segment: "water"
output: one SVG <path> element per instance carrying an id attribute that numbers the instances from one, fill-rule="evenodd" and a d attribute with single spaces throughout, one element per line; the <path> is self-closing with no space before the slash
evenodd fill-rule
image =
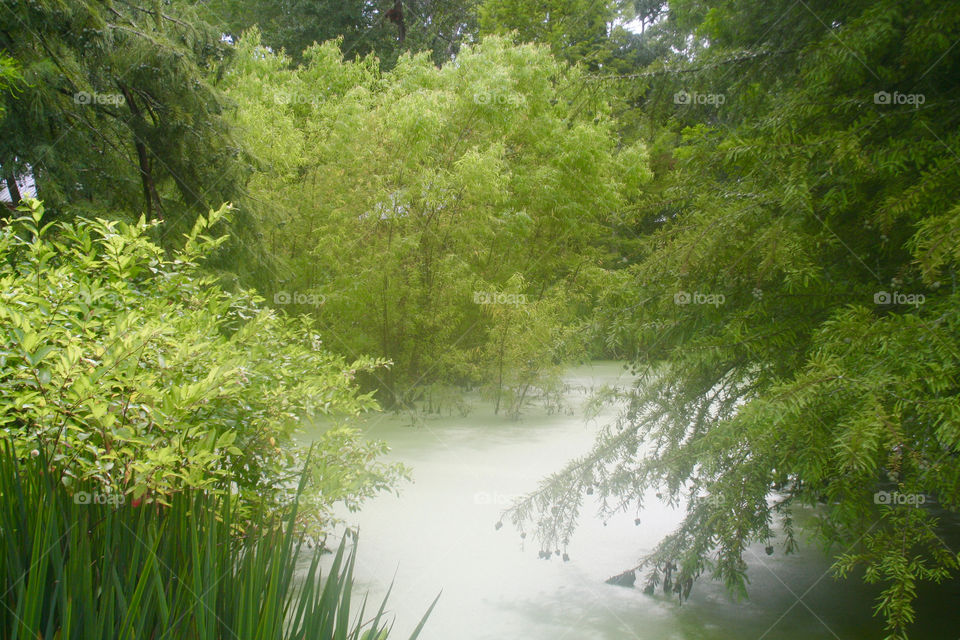
<path id="1" fill-rule="evenodd" d="M 704 579 L 695 584 L 690 600 L 680 605 L 675 597 L 643 595 L 640 589 L 606 585 L 603 580 L 630 567 L 679 521 L 681 514 L 650 498 L 637 527 L 634 513 L 620 514 L 603 525 L 589 508 L 569 547 L 570 562 L 538 560 L 536 542 L 523 540 L 508 522 L 497 532 L 493 526 L 513 496 L 535 489 L 539 480 L 589 448 L 599 427 L 613 415 L 614 409 L 586 423 L 581 406 L 590 390 L 606 384 L 629 385 L 629 377 L 617 363 L 599 363 L 570 370 L 567 380 L 571 387 L 567 400 L 576 415 L 551 415 L 533 410 L 517 422 L 493 415 L 492 407 L 477 402 L 470 416 L 429 419 L 425 426 L 411 427 L 405 417 L 381 413 L 359 422 L 368 436 L 389 442 L 392 459 L 413 467 L 413 483 L 402 485 L 400 496 L 384 495 L 367 503 L 360 513 L 341 515 L 361 532 L 356 584 L 377 604 L 393 580 L 389 609 L 396 614 L 395 638 L 406 638 L 437 593 L 443 593 L 421 637 L 425 640 L 545 639 L 729 640 L 743 638 L 771 640 L 883 638 L 882 627 L 870 616 L 876 592 L 855 581 L 837 582 L 828 573 L 829 562 L 816 548 L 806 547 L 798 554 L 767 556 L 760 544 L 749 552 L 750 601 L 732 601 L 721 584 Z M 924 600 L 914 638 L 954 639 L 960 636 L 960 590 L 955 583 Z"/>

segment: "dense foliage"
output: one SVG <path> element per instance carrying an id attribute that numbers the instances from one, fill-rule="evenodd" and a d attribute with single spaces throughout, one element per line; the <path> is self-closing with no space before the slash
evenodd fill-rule
<path id="1" fill-rule="evenodd" d="M 390 0 L 169 3 L 2 2 L 0 14 L 0 166 L 10 199 L 18 201 L 18 180 L 31 177 L 49 212 L 34 201 L 0 235 L 0 423 L 20 457 L 38 456 L 58 466 L 66 493 L 91 484 L 176 510 L 180 494 L 208 491 L 243 516 L 282 508 L 305 461 L 291 439 L 300 421 L 319 414 L 354 414 L 374 407 L 374 393 L 392 407 L 437 407 L 444 387 L 483 387 L 499 412 L 516 417 L 531 398 L 555 399 L 563 364 L 597 355 L 629 359 L 639 380 L 620 419 L 601 433 L 596 445 L 507 513 L 520 528 L 535 527 L 545 550 L 566 545 L 589 493 L 600 498 L 604 515 L 658 498 L 685 509 L 685 520 L 641 565 L 649 588 L 666 584 L 685 599 L 699 576 L 719 577 L 736 593 L 747 590 L 745 551 L 755 541 L 793 552 L 801 520 L 832 550 L 836 574 L 883 585 L 877 608 L 892 640 L 908 636 L 918 585 L 955 577 L 960 558 L 942 539 L 960 511 L 960 293 L 957 288 L 960 238 L 960 46 L 960 11 L 935 0 L 772 1 Z M 355 506 L 404 472 L 376 462 L 384 447 L 336 426 L 323 435 L 309 470 L 308 512 L 323 526 L 337 500 Z M 237 204 L 232 225 L 210 211 L 229 201 Z"/>
<path id="2" fill-rule="evenodd" d="M 959 57 L 950 46 L 960 35 L 957 12 L 942 3 L 885 2 L 728 4 L 722 9 L 695 2 L 676 3 L 672 29 L 691 38 L 688 48 L 653 67 L 636 90 L 648 104 L 645 128 L 655 132 L 656 175 L 629 268 L 605 303 L 611 342 L 635 349 L 639 382 L 626 415 L 601 436 L 594 449 L 556 476 L 512 514 L 518 522 L 535 519 L 547 549 L 570 535 L 584 492 L 595 489 L 608 509 L 636 508 L 658 491 L 665 501 L 686 504 L 686 519 L 646 561 L 652 585 L 673 565 L 675 589 L 704 573 L 720 577 L 736 590 L 745 588 L 744 550 L 753 541 L 779 541 L 788 552 L 794 548 L 793 513 L 815 507 L 818 537 L 832 546 L 840 576 L 862 566 L 866 581 L 885 585 L 877 606 L 893 638 L 905 637 L 918 583 L 945 580 L 958 566 L 958 554 L 942 541 L 942 529 L 960 509 L 960 317 L 957 285 L 960 184 L 957 180 Z M 945 520 L 920 502 L 939 506 Z"/>
<path id="3" fill-rule="evenodd" d="M 478 9 L 480 30 L 485 34 L 495 34 L 512 37 L 518 43 L 536 42 L 549 45 L 554 56 L 593 71 L 601 71 L 605 74 L 629 71 L 652 61 L 646 39 L 627 25 L 643 27 L 657 19 L 663 9 L 662 3 L 642 0 L 543 0 L 535 3 L 522 0 L 484 0 Z"/>
<path id="4" fill-rule="evenodd" d="M 461 51 L 456 64 L 437 69 L 426 56 L 403 57 L 392 71 L 383 74 L 373 59 L 345 63 L 333 42 L 307 50 L 303 66 L 291 68 L 287 60 L 264 49 L 255 33 L 238 43 L 235 69 L 227 79 L 228 92 L 238 103 L 237 127 L 246 132 L 265 168 L 250 184 L 251 194 L 272 204 L 260 222 L 270 253 L 283 263 L 280 281 L 265 284 L 275 301 L 315 315 L 335 349 L 348 354 L 367 353 L 390 359 L 395 365 L 376 380 L 390 402 L 409 399 L 409 388 L 441 382 L 465 384 L 487 382 L 499 387 L 504 367 L 511 371 L 511 394 L 525 386 L 545 387 L 550 368 L 577 350 L 564 326 L 574 325 L 599 288 L 604 265 L 616 260 L 605 243 L 615 214 L 649 177 L 643 145 L 617 146 L 606 104 L 598 96 L 582 95 L 583 73 L 556 61 L 545 47 L 513 46 L 493 36 Z M 496 346 L 523 339 L 531 341 L 526 352 Z"/>
<path id="5" fill-rule="evenodd" d="M 304 53 L 311 45 L 340 38 L 345 58 L 363 57 L 374 54 L 385 68 L 391 68 L 403 52 L 427 52 L 437 64 L 443 64 L 456 54 L 461 44 L 475 35 L 476 11 L 477 0 L 383 0 L 376 2 L 365 0 L 284 0 L 273 2 L 262 2 L 258 0 L 212 0 L 203 4 L 204 15 L 209 22 L 218 26 L 236 39 L 253 26 L 261 32 L 264 45 L 277 52 L 282 50 L 299 62 L 304 61 Z"/>
<path id="6" fill-rule="evenodd" d="M 302 419 L 328 414 L 351 414 L 373 408 L 371 397 L 358 394 L 352 377 L 381 363 L 366 358 L 350 362 L 326 352 L 309 322 L 287 318 L 267 308 L 253 292 L 225 293 L 201 269 L 202 259 L 224 240 L 204 235 L 223 217 L 224 209 L 198 220 L 180 252 L 169 258 L 146 237 L 148 225 L 85 220 L 44 224 L 42 204 L 33 200 L 23 208 L 28 213 L 0 232 L 0 427 L 21 456 L 42 454 L 61 468 L 66 486 L 89 480 L 132 499 L 168 503 L 172 495 L 187 488 L 228 490 L 231 483 L 241 504 L 268 507 L 284 504 L 293 488 L 288 478 L 303 466 L 302 452 L 292 439 Z M 375 462 L 384 445 L 364 441 L 348 428 L 333 428 L 324 434 L 310 468 L 310 515 L 324 521 L 333 502 L 344 501 L 351 505 L 392 482 L 402 470 Z"/>
<path id="7" fill-rule="evenodd" d="M 37 184 L 38 195 L 52 210 L 71 209 L 137 213 L 144 211 L 148 218 L 168 216 L 188 230 L 194 216 L 236 198 L 247 174 L 243 151 L 224 118 L 225 101 L 216 86 L 216 77 L 230 52 L 217 31 L 201 21 L 187 2 L 161 7 L 153 3 L 119 2 L 4 2 L 0 13 L 0 49 L 17 61 L 22 75 L 14 90 L 3 96 L 5 117 L 0 122 L 0 159 L 6 177 L 30 173 Z"/>
<path id="8" fill-rule="evenodd" d="M 242 525 L 228 499 L 191 489 L 173 496 L 165 509 L 133 504 L 120 493 L 108 493 L 100 483 L 81 480 L 68 491 L 58 480 L 62 469 L 43 454 L 19 462 L 6 440 L 0 446 L 0 601 L 0 628 L 9 640 L 44 638 L 79 640 L 127 638 L 192 640 L 341 638 L 345 640 L 383 640 L 390 627 L 383 619 L 385 600 L 372 618 L 352 622 L 351 598 L 356 548 L 348 552 L 344 539 L 325 578 L 321 576 L 317 552 L 305 566 L 299 561 L 309 554 L 303 538 L 294 534 L 297 507 L 296 500 L 282 514 L 259 512 L 254 526 Z"/>

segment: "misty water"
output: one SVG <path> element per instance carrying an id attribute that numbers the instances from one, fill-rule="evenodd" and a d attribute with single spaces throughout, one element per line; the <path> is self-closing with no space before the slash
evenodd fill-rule
<path id="1" fill-rule="evenodd" d="M 769 557 L 760 543 L 745 556 L 749 567 L 749 601 L 734 601 L 720 583 L 702 577 L 682 607 L 675 596 L 642 594 L 643 574 L 639 575 L 635 589 L 608 585 L 603 580 L 633 565 L 678 523 L 683 512 L 666 507 L 649 495 L 644 512 L 619 514 L 605 523 L 595 517 L 596 508 L 588 502 L 584 518 L 568 548 L 570 561 L 539 559 L 532 534 L 525 541 L 509 523 L 495 531 L 499 515 L 514 497 L 534 489 L 542 478 L 589 448 L 599 428 L 615 416 L 615 406 L 586 421 L 584 403 L 603 385 L 628 386 L 631 379 L 621 364 L 607 362 L 572 368 L 567 373 L 566 411 L 552 414 L 532 407 L 516 422 L 494 414 L 492 405 L 470 397 L 471 414 L 435 417 L 413 427 L 407 415 L 374 414 L 356 422 L 371 437 L 387 441 L 392 450 L 389 458 L 412 467 L 413 482 L 400 486 L 400 495 L 383 495 L 367 503 L 359 513 L 340 513 L 347 523 L 360 531 L 357 585 L 377 605 L 393 582 L 388 608 L 396 617 L 397 637 L 406 638 L 437 593 L 443 593 L 421 637 L 426 640 L 523 638 L 527 640 L 600 639 L 679 640 L 781 639 L 874 639 L 883 637 L 882 628 L 871 616 L 876 592 L 857 580 L 841 582 L 830 577 L 828 558 L 810 542 L 797 553 L 785 556 L 779 544 Z M 915 638 L 954 639 L 960 636 L 960 588 L 955 584 L 922 592 Z"/>

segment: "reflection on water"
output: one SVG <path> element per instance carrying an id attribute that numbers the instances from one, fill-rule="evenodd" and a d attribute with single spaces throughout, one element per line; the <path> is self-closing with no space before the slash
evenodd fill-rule
<path id="1" fill-rule="evenodd" d="M 690 600 L 680 606 L 675 598 L 604 584 L 605 579 L 631 566 L 679 521 L 680 514 L 650 498 L 637 526 L 634 513 L 621 514 L 605 523 L 587 516 L 569 546 L 570 561 L 538 559 L 535 543 L 523 540 L 509 524 L 495 531 L 498 515 L 514 496 L 534 489 L 541 478 L 588 449 L 600 425 L 613 416 L 613 410 L 585 423 L 582 408 L 590 389 L 612 384 L 627 385 L 630 379 L 617 363 L 599 363 L 570 370 L 568 400 L 576 415 L 548 415 L 531 411 L 516 423 L 493 415 L 491 407 L 478 403 L 470 416 L 437 418 L 413 429 L 404 417 L 378 413 L 360 423 L 370 436 L 388 441 L 393 459 L 412 467 L 414 482 L 403 486 L 399 497 L 387 494 L 367 503 L 361 513 L 340 515 L 360 529 L 360 551 L 356 570 L 359 590 L 368 591 L 376 604 L 394 581 L 389 607 L 396 615 L 395 638 L 406 638 L 436 594 L 443 594 L 421 637 L 427 640 L 524 638 L 528 640 L 599 639 L 678 640 L 780 639 L 874 639 L 883 637 L 881 626 L 870 617 L 875 593 L 854 581 L 838 583 L 827 574 L 829 563 L 816 549 L 806 548 L 799 554 L 767 556 L 759 544 L 748 555 L 750 601 L 734 602 L 720 584 L 703 579 L 695 585 Z M 955 638 L 960 634 L 959 591 L 956 583 L 925 603 L 915 638 Z"/>

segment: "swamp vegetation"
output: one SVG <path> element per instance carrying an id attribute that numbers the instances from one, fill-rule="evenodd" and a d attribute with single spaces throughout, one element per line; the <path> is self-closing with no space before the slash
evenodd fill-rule
<path id="1" fill-rule="evenodd" d="M 416 453 L 390 454 L 402 431 L 379 432 L 366 421 L 399 419 L 432 442 L 474 434 L 462 419 L 523 442 L 522 426 L 553 415 L 559 440 L 580 444 L 547 470 L 506 490 L 485 532 L 521 540 L 522 553 L 574 568 L 578 534 L 625 514 L 659 533 L 619 539 L 609 550 L 625 588 L 609 598 L 663 596 L 686 607 L 702 592 L 755 597 L 756 556 L 780 563 L 817 546 L 830 576 L 866 593 L 869 634 L 891 640 L 932 636 L 958 614 L 948 603 L 957 581 L 960 454 L 960 7 L 953 1 L 451 0 L 160 0 L 0 0 L 0 598 L 0 636 L 9 638 L 384 638 L 395 634 L 381 612 L 359 614 L 354 568 L 364 562 L 363 538 L 332 542 L 417 477 Z M 630 382 L 571 401 L 570 368 L 602 360 L 624 363 Z M 403 634 L 431 633 L 423 612 L 445 616 L 434 594 L 402 605 Z M 604 630 L 608 637 L 636 634 L 653 613 L 644 614 Z M 574 438 L 561 418 L 586 412 L 589 443 Z M 705 624 L 724 615 L 699 608 Z M 605 616 L 603 601 L 583 616 Z"/>

